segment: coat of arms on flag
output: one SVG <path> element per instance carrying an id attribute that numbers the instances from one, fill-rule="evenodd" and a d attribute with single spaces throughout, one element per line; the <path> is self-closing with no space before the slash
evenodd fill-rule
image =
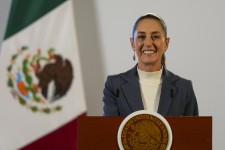
<path id="1" fill-rule="evenodd" d="M 62 55 L 56 54 L 54 48 L 50 48 L 47 52 L 47 54 L 43 54 L 43 52 L 40 48 L 35 51 L 28 51 L 29 47 L 24 46 L 19 48 L 16 53 L 11 56 L 10 64 L 7 68 L 8 72 L 8 86 L 11 90 L 13 97 L 18 100 L 19 103 L 29 109 L 33 112 L 43 112 L 46 114 L 59 111 L 62 109 L 62 105 L 48 106 L 58 100 L 65 95 L 68 91 L 71 85 L 73 78 L 73 68 L 71 63 L 69 59 L 64 59 Z"/>

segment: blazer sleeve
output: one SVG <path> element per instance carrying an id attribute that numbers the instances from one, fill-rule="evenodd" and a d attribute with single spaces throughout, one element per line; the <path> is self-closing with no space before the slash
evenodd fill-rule
<path id="1" fill-rule="evenodd" d="M 184 116 L 199 116 L 198 106 L 195 94 L 193 88 L 191 80 L 189 83 L 190 83 L 188 87 L 187 99 L 185 108 L 184 112 Z"/>
<path id="2" fill-rule="evenodd" d="M 104 105 L 103 108 L 103 116 L 119 116 L 118 106 L 117 103 L 116 93 L 114 89 L 112 81 L 112 77 L 110 76 L 108 76 L 106 81 L 104 90 L 103 91 L 104 96 L 103 97 L 103 101 Z"/>

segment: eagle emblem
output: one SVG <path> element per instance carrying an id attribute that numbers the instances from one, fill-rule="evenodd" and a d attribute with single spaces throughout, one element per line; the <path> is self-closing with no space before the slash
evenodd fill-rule
<path id="1" fill-rule="evenodd" d="M 7 84 L 10 89 L 12 94 L 14 98 L 18 100 L 21 105 L 25 106 L 33 112 L 41 112 L 47 114 L 54 112 L 62 111 L 62 106 L 58 104 L 54 104 L 62 98 L 69 90 L 71 86 L 74 77 L 73 72 L 72 62 L 68 59 L 63 58 L 63 56 L 56 53 L 56 51 L 53 47 L 44 52 L 40 49 L 32 51 L 27 48 L 29 47 L 23 46 L 17 50 L 16 54 L 12 55 L 10 64 L 7 69 L 8 75 L 8 82 Z"/>

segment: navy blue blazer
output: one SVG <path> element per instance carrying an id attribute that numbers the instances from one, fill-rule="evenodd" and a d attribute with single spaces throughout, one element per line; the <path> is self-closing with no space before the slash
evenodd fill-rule
<path id="1" fill-rule="evenodd" d="M 135 67 L 128 71 L 124 73 L 118 74 L 119 75 L 108 76 L 105 84 L 103 101 L 104 103 L 103 112 L 104 110 L 104 116 L 126 116 L 134 112 L 139 110 L 143 110 L 144 108 L 142 101 L 141 92 L 139 83 L 139 79 L 137 71 L 137 64 Z M 187 80 L 176 75 L 164 68 L 162 75 L 162 86 L 159 104 L 157 112 L 163 116 L 199 116 L 198 110 L 198 106 L 195 94 L 190 80 Z"/>

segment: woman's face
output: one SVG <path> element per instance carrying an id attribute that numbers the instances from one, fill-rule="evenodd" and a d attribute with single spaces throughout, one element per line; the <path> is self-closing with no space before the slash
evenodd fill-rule
<path id="1" fill-rule="evenodd" d="M 165 37 L 165 33 L 161 25 L 157 20 L 153 19 L 142 19 L 137 25 L 136 30 L 134 34 L 134 37 L 130 39 L 133 50 L 135 50 L 138 57 L 138 66 L 141 70 L 148 71 L 157 71 L 161 69 L 161 61 L 163 53 L 167 50 L 169 42 L 169 39 Z"/>

